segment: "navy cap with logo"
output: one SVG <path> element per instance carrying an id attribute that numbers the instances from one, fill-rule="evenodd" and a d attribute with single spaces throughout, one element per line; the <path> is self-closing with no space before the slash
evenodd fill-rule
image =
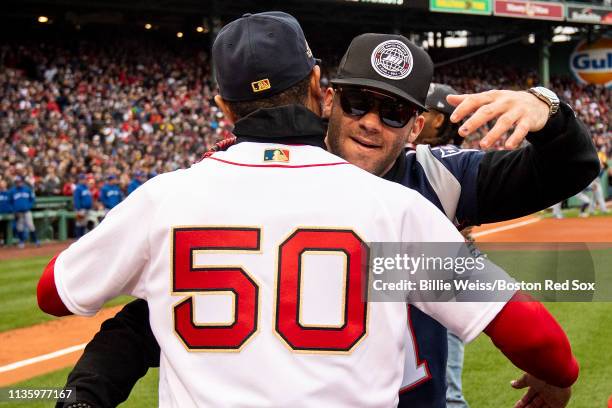
<path id="1" fill-rule="evenodd" d="M 212 55 L 221 97 L 228 101 L 248 101 L 267 97 L 282 92 L 307 77 L 316 63 L 300 25 L 294 17 L 284 12 L 266 12 L 255 14 L 246 14 L 223 27 L 218 34 L 213 45 Z"/>
<path id="2" fill-rule="evenodd" d="M 449 115 L 453 113 L 455 107 L 449 104 L 446 98 L 449 95 L 455 95 L 459 93 L 456 90 L 449 86 L 444 84 L 432 83 L 430 86 L 426 101 L 426 105 L 428 109 L 432 109 L 443 113 Z"/>
<path id="3" fill-rule="evenodd" d="M 332 84 L 339 85 L 361 86 L 369 88 L 373 88 L 406 100 L 426 110 L 425 102 L 428 90 L 433 74 L 433 64 L 428 54 L 422 49 L 401 35 L 367 33 L 354 38 L 340 63 L 336 78 L 332 80 Z"/>

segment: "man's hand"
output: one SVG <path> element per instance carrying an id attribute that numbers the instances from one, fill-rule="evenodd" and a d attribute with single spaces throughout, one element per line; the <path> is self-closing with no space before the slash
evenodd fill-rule
<path id="1" fill-rule="evenodd" d="M 511 382 L 511 386 L 516 389 L 521 389 L 529 387 L 526 394 L 515 404 L 514 408 L 562 408 L 567 406 L 571 396 L 571 388 L 560 388 L 546 383 L 529 374 L 525 373 L 522 377 Z"/>
<path id="2" fill-rule="evenodd" d="M 514 126 L 514 131 L 505 142 L 505 148 L 510 149 L 518 147 L 529 132 L 539 131 L 544 127 L 549 117 L 550 108 L 546 103 L 530 93 L 522 91 L 493 90 L 475 94 L 449 95 L 446 100 L 456 108 L 450 118 L 452 122 L 458 122 L 468 115 L 473 114 L 459 129 L 459 134 L 464 137 L 468 135 L 492 120 L 497 119 L 494 126 L 479 143 L 482 148 L 487 148 L 504 135 Z"/>

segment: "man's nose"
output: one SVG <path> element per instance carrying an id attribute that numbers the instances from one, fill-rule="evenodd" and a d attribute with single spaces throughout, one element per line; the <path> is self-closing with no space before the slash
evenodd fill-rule
<path id="1" fill-rule="evenodd" d="M 360 118 L 359 122 L 359 126 L 368 133 L 378 133 L 382 131 L 382 127 L 383 125 L 380 120 L 379 113 L 379 108 L 376 104 L 370 111 Z"/>

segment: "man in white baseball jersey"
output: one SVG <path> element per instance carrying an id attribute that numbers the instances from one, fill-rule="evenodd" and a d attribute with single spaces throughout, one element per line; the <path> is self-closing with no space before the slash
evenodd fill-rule
<path id="1" fill-rule="evenodd" d="M 323 150 L 324 131 L 316 114 L 320 113 L 319 69 L 295 19 L 281 12 L 245 15 L 221 29 L 213 48 L 221 94 L 215 100 L 235 126 L 238 144 L 215 154 L 188 169 L 161 175 L 143 185 L 109 213 L 101 225 L 51 261 L 39 283 L 39 302 L 43 310 L 59 315 L 69 313 L 92 315 L 105 301 L 120 294 L 131 294 L 148 300 L 152 329 L 161 347 L 160 396 L 161 406 L 394 406 L 397 402 L 406 353 L 413 352 L 405 341 L 407 313 L 404 303 L 367 303 L 361 298 L 367 286 L 367 242 L 463 242 L 460 235 L 444 215 L 417 193 L 370 174 Z M 417 304 L 467 342 L 489 326 L 495 333 L 507 333 L 507 319 L 495 319 L 505 303 L 435 303 Z M 578 368 L 563 334 L 548 343 L 556 358 L 551 367 L 534 372 L 549 383 L 568 386 L 575 380 Z M 426 95 L 414 95 L 414 108 L 404 107 L 392 116 L 404 125 L 416 120 L 418 108 L 422 109 Z M 522 321 L 528 326 L 543 319 L 560 331 L 550 316 L 539 310 Z M 530 371 L 524 351 L 510 341 L 517 364 Z M 132 229 L 124 230 L 128 219 Z"/>

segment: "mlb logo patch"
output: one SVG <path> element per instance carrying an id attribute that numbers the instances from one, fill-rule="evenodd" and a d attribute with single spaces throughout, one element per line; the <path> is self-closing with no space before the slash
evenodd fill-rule
<path id="1" fill-rule="evenodd" d="M 253 92 L 260 92 L 271 88 L 271 84 L 268 78 L 257 81 L 251 83 Z"/>
<path id="2" fill-rule="evenodd" d="M 290 152 L 288 149 L 266 149 L 264 152 L 264 162 L 289 162 Z"/>

